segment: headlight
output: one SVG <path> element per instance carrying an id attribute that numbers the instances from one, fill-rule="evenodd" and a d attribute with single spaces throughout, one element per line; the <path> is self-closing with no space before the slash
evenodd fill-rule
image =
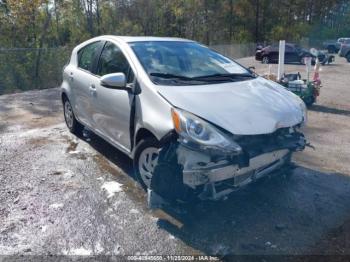
<path id="1" fill-rule="evenodd" d="M 240 146 L 230 138 L 222 132 L 209 123 L 198 117 L 192 114 L 182 110 L 173 108 L 171 114 L 172 112 L 172 118 L 176 132 L 179 134 L 181 142 L 191 147 L 198 146 L 202 149 L 206 150 L 219 150 L 220 152 L 234 154 L 234 153 L 238 154 L 243 150 Z"/>

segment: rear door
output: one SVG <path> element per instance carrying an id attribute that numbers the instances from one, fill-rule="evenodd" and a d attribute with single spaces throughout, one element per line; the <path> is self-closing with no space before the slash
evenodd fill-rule
<path id="1" fill-rule="evenodd" d="M 73 90 L 75 101 L 74 105 L 75 111 L 79 120 L 89 127 L 92 127 L 92 116 L 93 110 L 92 99 L 96 94 L 94 90 L 95 86 L 99 82 L 99 78 L 93 74 L 93 71 L 96 66 L 100 52 L 103 47 L 104 41 L 98 41 L 87 45 L 78 51 L 78 67 L 72 76 L 74 80 L 74 86 Z"/>
<path id="2" fill-rule="evenodd" d="M 131 149 L 130 120 L 133 97 L 134 95 L 130 92 L 123 90 L 101 86 L 99 82 L 96 86 L 96 95 L 93 100 L 94 110 L 93 114 L 94 124 L 94 128 L 108 140 L 128 153 Z M 124 73 L 127 78 L 127 84 L 132 85 L 134 81 L 134 74 L 127 59 L 120 48 L 116 44 L 107 41 L 101 53 L 97 68 L 95 73 L 100 77 L 107 74 L 116 73 Z"/>

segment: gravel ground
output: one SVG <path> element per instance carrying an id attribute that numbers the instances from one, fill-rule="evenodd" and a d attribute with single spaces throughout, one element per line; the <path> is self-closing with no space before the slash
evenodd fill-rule
<path id="1" fill-rule="evenodd" d="M 118 255 L 143 254 L 147 255 L 164 254 L 207 254 L 223 256 L 233 254 L 346 254 L 350 255 L 349 236 L 347 222 L 350 218 L 350 148 L 349 144 L 350 114 L 349 64 L 337 57 L 335 64 L 322 67 L 321 78 L 323 82 L 320 99 L 309 111 L 309 123 L 305 131 L 313 147 L 295 155 L 296 168 L 291 178 L 286 179 L 282 176 L 273 177 L 234 193 L 226 201 L 200 203 L 194 206 L 184 207 L 181 211 L 151 212 L 146 208 L 146 196 L 132 177 L 131 161 L 100 138 L 92 134 L 80 138 L 69 133 L 63 122 L 62 112 L 58 89 L 53 89 L 0 96 L 0 255 Z M 239 61 L 246 66 L 255 65 L 259 73 L 267 72 L 267 66 L 255 62 L 253 58 L 244 58 Z M 304 71 L 304 67 L 300 65 L 286 65 L 287 71 Z"/>

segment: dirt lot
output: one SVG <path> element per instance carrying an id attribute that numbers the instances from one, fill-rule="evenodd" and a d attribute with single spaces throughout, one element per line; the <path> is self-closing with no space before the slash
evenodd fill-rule
<path id="1" fill-rule="evenodd" d="M 162 215 L 149 211 L 146 206 L 146 196 L 132 177 L 131 161 L 103 140 L 91 134 L 78 138 L 68 132 L 63 121 L 58 89 L 53 89 L 0 96 L 0 255 L 22 254 L 35 255 L 119 255 L 141 254 L 148 255 L 165 254 L 210 254 L 222 257 L 239 254 L 260 255 L 281 254 L 285 255 L 306 254 L 350 254 L 350 111 L 349 64 L 337 57 L 335 64 L 323 67 L 321 74 L 323 85 L 319 101 L 309 110 L 309 123 L 305 131 L 313 147 L 295 155 L 296 168 L 292 178 L 274 177 L 235 193 L 224 201 L 201 203 L 170 214 L 178 221 L 170 223 Z M 253 58 L 244 58 L 239 61 L 246 66 L 255 65 L 259 73 L 267 72 L 267 66 L 255 62 Z M 304 71 L 304 67 L 300 65 L 286 65 L 287 71 Z"/>

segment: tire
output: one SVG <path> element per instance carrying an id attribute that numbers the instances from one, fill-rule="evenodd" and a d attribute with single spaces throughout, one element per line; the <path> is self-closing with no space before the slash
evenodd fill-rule
<path id="1" fill-rule="evenodd" d="M 270 62 L 270 60 L 268 56 L 263 56 L 262 61 L 263 64 L 269 64 Z"/>
<path id="2" fill-rule="evenodd" d="M 144 189 L 150 188 L 153 172 L 158 159 L 160 148 L 160 144 L 156 138 L 151 137 L 140 141 L 136 147 L 136 151 L 133 162 L 135 176 L 138 181 Z"/>
<path id="3" fill-rule="evenodd" d="M 63 99 L 63 104 L 64 118 L 67 126 L 70 132 L 74 134 L 79 135 L 81 134 L 84 127 L 83 125 L 79 123 L 75 117 L 72 107 L 69 100 L 66 98 Z"/>
<path id="4" fill-rule="evenodd" d="M 313 96 L 309 96 L 309 97 L 303 99 L 305 104 L 308 108 L 312 106 L 315 101 L 315 98 Z"/>
<path id="5" fill-rule="evenodd" d="M 305 65 L 305 57 L 301 57 L 300 60 L 300 64 Z"/>
<path id="6" fill-rule="evenodd" d="M 347 52 L 346 58 L 347 62 L 349 62 L 350 64 L 350 51 L 348 54 Z"/>

